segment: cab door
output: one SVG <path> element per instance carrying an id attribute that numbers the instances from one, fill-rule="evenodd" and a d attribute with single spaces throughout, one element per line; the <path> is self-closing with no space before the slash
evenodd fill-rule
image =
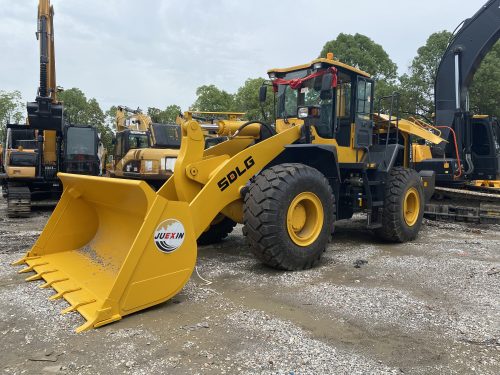
<path id="1" fill-rule="evenodd" d="M 364 148 L 372 146 L 373 120 L 373 81 L 363 77 L 358 77 L 357 80 L 355 108 L 354 145 L 354 148 Z"/>

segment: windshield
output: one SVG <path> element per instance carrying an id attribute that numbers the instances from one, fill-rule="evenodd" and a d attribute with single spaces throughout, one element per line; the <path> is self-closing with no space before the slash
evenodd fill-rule
<path id="1" fill-rule="evenodd" d="M 149 146 L 149 137 L 147 133 L 135 133 L 135 132 L 129 134 L 129 149 L 148 148 Z"/>
<path id="2" fill-rule="evenodd" d="M 278 85 L 278 89 L 277 96 L 278 104 L 276 117 L 278 118 L 297 117 L 297 102 L 298 90 L 291 89 L 289 85 Z M 291 72 L 286 74 L 283 78 L 287 80 L 299 78 L 302 78 L 308 75 L 308 70 L 303 70 L 301 71 Z"/>
<path id="3" fill-rule="evenodd" d="M 318 134 L 322 137 L 333 137 L 333 130 L 331 125 L 332 121 L 332 90 L 321 93 L 321 88 L 323 76 L 319 76 L 303 82 L 300 88 L 296 89 L 292 89 L 289 85 L 278 85 L 278 103 L 277 118 L 297 117 L 297 110 L 298 106 L 320 106 L 320 118 L 315 121 L 314 125 Z M 286 74 L 283 78 L 287 80 L 306 77 L 311 74 L 311 70 L 302 70 Z"/>
<path id="4" fill-rule="evenodd" d="M 96 143 L 95 130 L 91 128 L 86 128 L 70 127 L 67 129 L 66 154 L 69 155 L 83 155 L 92 156 L 96 154 Z"/>

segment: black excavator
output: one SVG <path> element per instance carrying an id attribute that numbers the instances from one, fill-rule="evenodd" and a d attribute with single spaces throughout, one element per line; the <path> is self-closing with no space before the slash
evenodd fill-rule
<path id="1" fill-rule="evenodd" d="M 431 218 L 440 218 L 459 221 L 492 222 L 500 222 L 500 127 L 499 120 L 493 116 L 482 114 L 472 114 L 469 108 L 469 97 L 468 90 L 473 80 L 474 75 L 485 56 L 499 39 L 500 33 L 500 0 L 490 0 L 470 18 L 465 20 L 454 34 L 443 56 L 438 69 L 435 82 L 435 118 L 434 127 L 447 142 L 432 146 L 418 145 L 413 146 L 414 166 L 415 170 L 434 170 L 436 178 L 435 199 L 426 208 L 426 215 Z"/>

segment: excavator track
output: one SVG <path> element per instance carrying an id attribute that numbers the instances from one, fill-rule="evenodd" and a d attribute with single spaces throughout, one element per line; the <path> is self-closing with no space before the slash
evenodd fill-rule
<path id="1" fill-rule="evenodd" d="M 490 224 L 500 224 L 500 191 L 497 189 L 486 189 L 479 191 L 464 189 L 458 189 L 442 187 L 436 187 L 433 199 L 426 205 L 424 214 L 426 218 L 434 220 L 468 222 Z"/>
<path id="2" fill-rule="evenodd" d="M 14 218 L 21 217 L 28 217 L 31 211 L 31 193 L 29 188 L 25 186 L 9 186 L 7 196 L 7 213 L 8 217 Z"/>

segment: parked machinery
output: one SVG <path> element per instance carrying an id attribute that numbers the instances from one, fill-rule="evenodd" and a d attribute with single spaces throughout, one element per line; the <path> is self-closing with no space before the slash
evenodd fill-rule
<path id="1" fill-rule="evenodd" d="M 139 109 L 134 109 L 124 106 L 117 106 L 115 127 L 117 131 L 114 142 L 114 150 L 111 161 L 108 165 L 108 170 L 111 177 L 127 178 L 144 180 L 154 188 L 159 188 L 173 173 L 176 160 L 179 151 L 181 139 L 181 129 L 177 123 L 162 124 L 153 122 L 151 118 Z M 224 118 L 236 120 L 241 117 L 244 113 L 230 112 L 200 112 L 190 111 L 190 115 L 213 122 L 217 119 Z M 206 131 L 206 147 L 210 147 L 226 139 Z M 177 121 L 182 122 L 182 115 Z"/>
<path id="2" fill-rule="evenodd" d="M 62 189 L 56 174 L 60 171 L 95 175 L 99 174 L 99 161 L 97 154 L 99 141 L 97 130 L 89 126 L 75 126 L 66 124 L 64 120 L 63 104 L 57 100 L 57 91 L 60 89 L 56 86 L 53 18 L 54 12 L 49 0 L 40 0 L 38 7 L 38 26 L 37 37 L 40 47 L 40 85 L 35 102 L 27 103 L 28 124 L 7 124 L 3 165 L 3 171 L 0 175 L 3 193 L 8 203 L 8 217 L 29 216 L 33 202 L 41 202 L 59 199 Z"/>
<path id="3" fill-rule="evenodd" d="M 36 272 L 26 280 L 45 279 L 44 287 L 53 287 L 57 292 L 52 299 L 63 298 L 72 305 L 63 312 L 77 311 L 88 321 L 76 331 L 108 324 L 126 315 L 170 299 L 179 292 L 190 277 L 197 259 L 197 239 L 224 218 L 243 224 L 251 250 L 259 260 L 272 267 L 287 270 L 307 269 L 317 264 L 329 241 L 336 220 L 349 219 L 356 211 L 365 214 L 367 225 L 382 239 L 393 242 L 411 241 L 417 236 L 421 226 L 424 202 L 433 192 L 433 174 L 410 169 L 411 137 L 420 137 L 432 143 L 441 143 L 442 139 L 414 123 L 373 114 L 373 81 L 367 73 L 334 60 L 330 55 L 307 64 L 268 72 L 276 92 L 277 106 L 276 129 L 259 121 L 220 120 L 208 123 L 196 120 L 187 112 L 181 122 L 182 140 L 173 175 L 157 192 L 143 181 L 93 177 L 61 173 L 64 189 L 62 198 L 34 246 L 17 264 L 28 265 L 22 272 Z M 224 142 L 206 149 L 204 129 L 229 138 Z"/>
<path id="4" fill-rule="evenodd" d="M 108 170 L 111 177 L 138 179 L 146 181 L 152 186 L 158 188 L 171 176 L 180 147 L 181 133 L 179 126 L 175 124 L 161 124 L 153 123 L 150 117 L 142 113 L 140 109 L 134 110 L 124 106 L 118 106 L 116 116 L 116 122 L 115 126 L 117 131 L 114 143 L 114 149 L 110 165 Z"/>
<path id="5" fill-rule="evenodd" d="M 452 38 L 442 58 L 437 72 L 435 84 L 435 122 L 433 129 L 449 142 L 438 145 L 414 144 L 414 169 L 434 170 L 436 174 L 436 199 L 426 209 L 426 214 L 432 218 L 442 218 L 452 220 L 500 223 L 500 125 L 498 119 L 488 115 L 472 114 L 469 109 L 468 89 L 483 58 L 498 40 L 500 35 L 500 0 L 490 0 L 475 14 L 464 22 Z"/>

